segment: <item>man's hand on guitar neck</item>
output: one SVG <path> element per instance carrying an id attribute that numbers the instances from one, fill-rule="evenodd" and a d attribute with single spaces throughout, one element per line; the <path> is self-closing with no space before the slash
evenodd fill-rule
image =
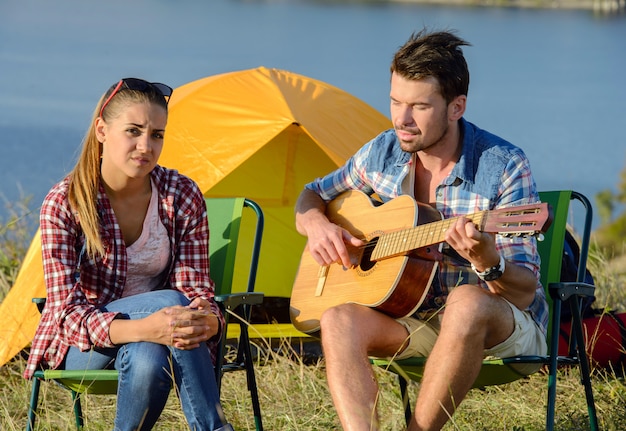
<path id="1" fill-rule="evenodd" d="M 497 264 L 500 258 L 495 243 L 495 235 L 491 233 L 480 232 L 469 218 L 461 217 L 445 232 L 445 241 L 459 253 L 462 257 L 482 270 L 493 266 Z"/>
<path id="2" fill-rule="evenodd" d="M 495 234 L 480 232 L 468 218 L 462 217 L 445 232 L 445 241 L 463 257 L 475 266 L 477 270 L 482 271 L 498 264 L 500 257 L 495 245 Z M 522 310 L 526 309 L 534 298 L 537 280 L 533 273 L 527 268 L 513 264 L 506 264 L 504 273 L 496 280 L 486 282 L 490 291 L 505 298 Z"/>
<path id="3" fill-rule="evenodd" d="M 311 255 L 320 266 L 338 263 L 348 269 L 358 263 L 358 253 L 350 253 L 349 248 L 357 248 L 363 246 L 365 242 L 351 234 L 345 229 L 329 221 L 325 214 L 326 205 L 319 195 L 309 190 L 305 190 L 300 196 L 296 205 L 296 225 L 298 232 L 308 238 L 307 246 Z"/>

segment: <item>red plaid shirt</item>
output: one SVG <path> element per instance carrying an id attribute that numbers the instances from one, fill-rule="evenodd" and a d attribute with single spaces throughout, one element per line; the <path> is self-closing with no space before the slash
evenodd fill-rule
<path id="1" fill-rule="evenodd" d="M 52 188 L 45 198 L 41 209 L 40 224 L 44 271 L 47 290 L 47 300 L 30 350 L 30 354 L 24 377 L 29 379 L 39 366 L 56 369 L 63 360 L 70 346 L 78 347 L 81 351 L 114 346 L 109 337 L 109 325 L 118 313 L 101 311 L 101 307 L 121 297 L 127 274 L 127 254 L 122 234 L 102 185 L 98 194 L 98 210 L 101 222 L 100 233 L 105 250 L 104 257 L 90 258 L 83 252 L 84 240 L 76 215 L 71 211 L 67 196 L 69 182 L 67 177 Z M 158 166 L 151 172 L 151 178 L 158 189 L 160 218 L 168 233 L 171 253 L 169 271 L 163 287 L 180 291 L 190 300 L 201 297 L 211 301 L 212 311 L 220 317 L 220 328 L 224 328 L 224 319 L 214 300 L 214 283 L 209 276 L 208 242 L 209 234 L 205 202 L 201 192 L 195 182 L 175 171 Z M 219 334 L 208 341 L 214 364 Z"/>

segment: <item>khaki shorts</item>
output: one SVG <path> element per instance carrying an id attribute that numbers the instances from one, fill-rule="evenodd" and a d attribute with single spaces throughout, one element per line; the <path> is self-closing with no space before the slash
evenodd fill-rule
<path id="1" fill-rule="evenodd" d="M 521 355 L 545 355 L 547 351 L 546 341 L 541 331 L 528 312 L 522 311 L 507 301 L 513 312 L 515 323 L 514 331 L 508 339 L 493 347 L 484 351 L 485 358 L 494 357 L 503 358 Z M 397 355 L 394 359 L 405 359 L 410 357 L 421 356 L 426 357 L 431 352 L 439 333 L 442 313 L 434 313 L 429 316 L 424 316 L 422 320 L 412 317 L 407 317 L 396 320 L 408 329 L 410 340 L 405 350 Z M 526 374 L 530 374 L 538 370 L 542 366 L 538 364 L 521 364 L 516 366 L 519 372 Z"/>

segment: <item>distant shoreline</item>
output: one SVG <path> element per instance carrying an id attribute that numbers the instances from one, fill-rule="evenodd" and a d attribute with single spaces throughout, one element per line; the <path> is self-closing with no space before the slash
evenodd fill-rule
<path id="1" fill-rule="evenodd" d="M 605 14 L 622 13 L 626 11 L 626 0 L 390 0 L 391 2 L 402 3 L 436 4 L 443 5 L 471 6 L 490 7 L 532 8 L 547 9 L 591 10 L 595 12 Z"/>

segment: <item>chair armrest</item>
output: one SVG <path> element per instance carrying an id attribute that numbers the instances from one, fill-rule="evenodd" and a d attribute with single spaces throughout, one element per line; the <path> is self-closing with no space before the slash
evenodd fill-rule
<path id="1" fill-rule="evenodd" d="M 43 311 L 44 306 L 46 302 L 46 298 L 36 297 L 37 298 L 32 298 L 31 302 L 35 303 L 40 313 Z"/>
<path id="2" fill-rule="evenodd" d="M 215 301 L 226 309 L 231 310 L 235 309 L 241 305 L 258 305 L 262 303 L 265 295 L 261 292 L 242 292 L 240 293 L 235 293 L 219 295 L 214 296 Z"/>
<path id="3" fill-rule="evenodd" d="M 584 282 L 560 282 L 556 283 L 550 283 L 548 287 L 550 295 L 553 300 L 567 301 L 572 295 L 589 297 L 593 296 L 595 291 L 595 286 Z"/>

